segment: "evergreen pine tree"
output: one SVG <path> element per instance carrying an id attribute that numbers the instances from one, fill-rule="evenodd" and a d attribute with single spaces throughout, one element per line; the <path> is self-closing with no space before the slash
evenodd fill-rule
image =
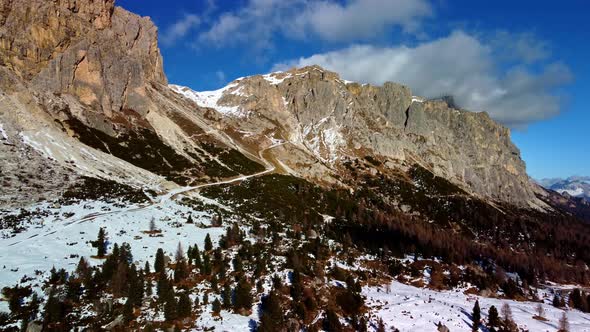
<path id="1" fill-rule="evenodd" d="M 64 320 L 66 312 L 63 303 L 59 301 L 56 292 L 55 288 L 52 287 L 50 290 L 49 295 L 44 308 L 44 313 L 43 330 L 51 330 L 56 329 L 56 325 L 62 327 L 60 323 Z M 66 329 L 62 329 L 65 331 Z"/>
<path id="2" fill-rule="evenodd" d="M 192 255 L 193 250 L 191 245 L 189 245 L 186 253 L 187 261 L 188 266 L 189 264 L 189 268 L 192 264 L 193 260 L 193 253 Z"/>
<path id="3" fill-rule="evenodd" d="M 496 307 L 492 305 L 489 309 L 488 314 L 488 326 L 490 330 L 497 328 L 500 324 L 500 321 L 497 309 Z"/>
<path id="4" fill-rule="evenodd" d="M 179 318 L 185 318 L 190 316 L 191 314 L 191 302 L 189 297 L 187 293 L 185 292 L 180 295 L 178 305 L 178 314 Z"/>
<path id="5" fill-rule="evenodd" d="M 168 279 L 165 275 L 161 275 L 158 281 L 157 286 L 157 292 L 158 298 L 160 302 L 164 302 L 168 300 L 171 295 L 173 295 L 171 289 L 172 289 L 172 285 L 170 283 Z"/>
<path id="6" fill-rule="evenodd" d="M 209 256 L 207 253 L 203 253 L 203 260 L 201 272 L 202 274 L 209 275 L 211 274 L 211 265 Z"/>
<path id="7" fill-rule="evenodd" d="M 172 294 L 166 302 L 164 309 L 164 312 L 165 320 L 169 322 L 176 320 L 178 317 L 178 304 L 174 295 Z"/>
<path id="8" fill-rule="evenodd" d="M 211 251 L 213 248 L 212 242 L 209 233 L 207 233 L 204 244 L 204 250 L 207 251 Z"/>
<path id="9" fill-rule="evenodd" d="M 146 261 L 145 264 L 144 269 L 144 273 L 147 275 L 151 273 L 150 270 L 150 266 L 148 261 Z"/>
<path id="10" fill-rule="evenodd" d="M 192 217 L 192 216 L 190 213 L 189 215 L 186 223 L 188 224 L 192 224 L 194 223 Z"/>
<path id="11" fill-rule="evenodd" d="M 133 260 L 132 252 L 131 251 L 131 247 L 128 243 L 124 242 L 120 247 L 119 252 L 119 262 L 128 265 L 132 264 Z"/>
<path id="12" fill-rule="evenodd" d="M 272 290 L 270 294 L 262 299 L 262 305 L 261 322 L 258 331 L 261 332 L 270 332 L 279 331 L 283 327 L 284 321 L 284 317 L 283 312 L 279 298 L 276 291 Z"/>
<path id="13" fill-rule="evenodd" d="M 223 301 L 222 305 L 225 310 L 226 308 L 226 310 L 231 308 L 231 289 L 229 283 L 230 282 L 226 282 L 223 289 L 223 293 L 222 295 Z"/>
<path id="14" fill-rule="evenodd" d="M 115 243 L 113 247 L 112 253 L 107 258 L 103 264 L 102 269 L 102 277 L 105 282 L 107 282 L 112 279 L 113 275 L 116 271 L 119 264 L 119 247 L 117 243 Z"/>
<path id="15" fill-rule="evenodd" d="M 213 301 L 212 306 L 212 310 L 213 314 L 218 315 L 220 313 L 221 309 L 221 302 L 217 298 Z"/>
<path id="16" fill-rule="evenodd" d="M 177 261 L 174 271 L 174 281 L 177 283 L 182 281 L 188 277 L 188 269 L 186 261 L 183 259 L 179 260 L 181 261 Z"/>
<path id="17" fill-rule="evenodd" d="M 84 280 L 88 280 L 89 276 L 90 272 L 91 273 L 89 264 L 88 263 L 84 257 L 80 257 L 76 270 L 76 274 L 82 279 Z"/>
<path id="18" fill-rule="evenodd" d="M 237 313 L 242 310 L 250 310 L 252 306 L 253 299 L 251 293 L 252 287 L 246 278 L 241 278 L 238 282 L 235 292 L 234 309 Z"/>
<path id="19" fill-rule="evenodd" d="M 479 330 L 479 326 L 481 322 L 481 312 L 478 300 L 477 299 L 473 308 L 472 315 L 472 331 L 476 332 L 477 331 Z"/>
<path id="20" fill-rule="evenodd" d="M 154 269 L 156 273 L 160 273 L 165 272 L 165 262 L 164 253 L 162 249 L 160 247 L 157 251 L 154 264 Z"/>
<path id="21" fill-rule="evenodd" d="M 106 254 L 106 236 L 104 228 L 100 227 L 98 235 L 96 242 L 95 240 L 95 246 L 97 249 L 97 257 L 103 258 Z"/>
<path id="22" fill-rule="evenodd" d="M 128 273 L 129 267 L 125 263 L 121 262 L 118 265 L 116 270 L 111 279 L 110 284 L 112 292 L 114 297 L 122 297 L 128 295 Z"/>
<path id="23" fill-rule="evenodd" d="M 66 299 L 70 301 L 75 303 L 79 303 L 80 301 L 80 297 L 82 293 L 82 288 L 81 281 L 78 279 L 74 277 L 70 277 L 66 283 Z"/>
<path id="24" fill-rule="evenodd" d="M 135 265 L 132 264 L 129 270 L 128 282 L 129 288 L 128 296 L 134 306 L 141 306 L 143 301 L 144 293 L 144 278 L 142 270 L 138 273 L 136 270 Z"/>
<path id="25" fill-rule="evenodd" d="M 204 305 L 208 305 L 209 301 L 208 299 L 208 295 L 206 292 L 203 296 L 203 303 Z"/>

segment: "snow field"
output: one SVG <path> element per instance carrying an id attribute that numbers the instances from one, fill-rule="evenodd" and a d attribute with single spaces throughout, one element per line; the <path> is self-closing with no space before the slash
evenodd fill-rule
<path id="1" fill-rule="evenodd" d="M 173 256 L 177 249 L 179 242 L 186 249 L 191 245 L 197 244 L 203 249 L 205 236 L 209 233 L 215 245 L 218 241 L 221 235 L 225 233 L 225 226 L 213 228 L 209 227 L 202 228 L 197 225 L 211 225 L 211 215 L 206 212 L 195 211 L 174 201 L 168 201 L 157 205 L 142 207 L 137 205 L 119 209 L 111 204 L 99 202 L 82 202 L 76 205 L 60 207 L 60 212 L 47 218 L 38 218 L 29 229 L 13 237 L 0 239 L 0 287 L 13 286 L 20 282 L 24 275 L 33 279 L 19 284 L 33 286 L 34 290 L 40 293 L 41 281 L 48 277 L 52 267 L 72 272 L 76 267 L 81 256 L 86 258 L 91 265 L 101 265 L 103 260 L 90 257 L 97 253 L 95 249 L 90 242 L 95 240 L 101 227 L 105 227 L 110 251 L 114 243 L 130 243 L 134 261 L 142 268 L 146 261 L 153 265 L 156 250 L 161 247 L 167 255 Z M 157 229 L 161 230 L 160 236 L 151 236 L 142 232 L 148 231 L 151 218 L 155 219 Z M 0 311 L 7 311 L 7 302 L 0 302 Z M 109 214 L 92 217 L 108 209 L 112 209 Z M 186 220 L 191 213 L 194 224 L 186 224 Z M 63 218 L 65 213 L 75 213 L 70 218 Z"/>
<path id="2" fill-rule="evenodd" d="M 418 288 L 393 281 L 386 287 L 363 287 L 363 294 L 367 297 L 366 304 L 374 308 L 373 314 L 382 318 L 387 328 L 394 327 L 403 332 L 410 331 L 436 331 L 435 325 L 440 322 L 448 327 L 452 331 L 471 331 L 471 313 L 476 300 L 479 300 L 482 314 L 482 321 L 486 321 L 489 308 L 494 305 L 500 313 L 503 303 L 508 303 L 511 308 L 514 320 L 519 327 L 531 331 L 557 331 L 558 323 L 564 310 L 553 307 L 550 303 L 551 298 L 544 299 L 545 321 L 533 319 L 538 303 L 532 302 L 522 302 L 482 297 L 473 295 L 465 295 L 462 289 L 440 292 L 424 288 Z M 590 316 L 577 310 L 566 310 L 571 331 L 590 331 Z"/>

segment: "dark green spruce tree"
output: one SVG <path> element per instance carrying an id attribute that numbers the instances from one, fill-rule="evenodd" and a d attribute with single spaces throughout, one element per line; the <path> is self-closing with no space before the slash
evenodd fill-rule
<path id="1" fill-rule="evenodd" d="M 481 323 L 481 311 L 478 300 L 477 299 L 473 308 L 472 315 L 472 320 L 473 324 L 472 327 L 472 331 L 474 331 L 475 332 L 479 330 L 479 326 Z"/>
<path id="2" fill-rule="evenodd" d="M 179 297 L 178 308 L 178 317 L 182 319 L 183 318 L 189 317 L 191 314 L 191 302 L 189 297 L 187 293 L 183 292 Z"/>
<path id="3" fill-rule="evenodd" d="M 97 249 L 97 257 L 103 258 L 106 254 L 106 234 L 104 228 L 101 227 L 98 234 L 97 239 L 94 244 Z"/>
<path id="4" fill-rule="evenodd" d="M 500 320 L 497 308 L 496 307 L 492 305 L 489 309 L 488 314 L 488 328 L 490 332 L 496 331 L 496 330 L 500 325 Z"/>
<path id="5" fill-rule="evenodd" d="M 205 251 L 211 251 L 213 248 L 212 241 L 209 233 L 207 233 L 204 243 L 204 247 Z"/>
<path id="6" fill-rule="evenodd" d="M 160 273 L 165 272 L 165 261 L 163 249 L 159 248 L 157 251 L 154 264 L 154 269 L 156 273 Z"/>

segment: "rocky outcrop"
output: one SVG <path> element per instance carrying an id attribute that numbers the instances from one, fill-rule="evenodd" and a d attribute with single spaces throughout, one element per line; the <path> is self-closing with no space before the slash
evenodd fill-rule
<path id="1" fill-rule="evenodd" d="M 0 65 L 10 68 L 17 75 L 37 87 L 58 94 L 71 94 L 91 109 L 110 117 L 124 109 L 145 110 L 149 109 L 149 101 L 146 97 L 146 86 L 152 83 L 167 84 L 157 43 L 157 29 L 149 19 L 140 17 L 115 6 L 113 0 L 86 1 L 66 0 L 38 0 L 26 1 L 0 0 L 0 48 Z"/>
<path id="2" fill-rule="evenodd" d="M 511 143 L 509 130 L 495 122 L 485 113 L 475 113 L 451 108 L 446 101 L 427 101 L 412 95 L 410 88 L 394 83 L 387 83 L 380 87 L 343 81 L 336 74 L 314 66 L 289 71 L 239 79 L 220 91 L 197 93 L 178 87 L 172 87 L 202 105 L 220 109 L 227 126 L 247 134 L 248 139 L 271 144 L 279 139 L 290 143 L 273 151 L 286 166 L 299 175 L 321 181 L 329 179 L 336 183 L 341 165 L 352 157 L 362 159 L 368 156 L 384 159 L 389 168 L 404 168 L 416 163 L 481 197 L 525 206 L 537 200 L 518 149 Z"/>

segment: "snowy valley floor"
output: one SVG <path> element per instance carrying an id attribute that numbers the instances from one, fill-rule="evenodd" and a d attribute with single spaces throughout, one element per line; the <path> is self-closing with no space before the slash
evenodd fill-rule
<path id="1" fill-rule="evenodd" d="M 120 204 L 84 201 L 68 206 L 53 207 L 47 203 L 37 207 L 50 213 L 49 217 L 35 217 L 27 229 L 11 238 L 6 230 L 0 241 L 0 288 L 17 284 L 32 286 L 35 291 L 41 293 L 40 281 L 48 277 L 50 268 L 65 268 L 68 272 L 75 269 L 80 257 L 86 257 L 91 264 L 101 264 L 102 260 L 91 258 L 97 252 L 90 242 L 95 240 L 100 228 L 104 227 L 108 234 L 109 243 L 130 243 L 137 266 L 143 266 L 146 261 L 153 263 L 157 248 L 162 248 L 169 256 L 175 252 L 179 244 L 185 248 L 195 244 L 202 246 L 206 235 L 210 235 L 215 244 L 225 232 L 225 227 L 211 227 L 212 212 L 197 212 L 191 207 L 170 199 L 157 204 L 124 206 Z M 435 331 L 437 322 L 445 324 L 452 331 L 471 331 L 470 313 L 477 298 L 480 302 L 484 322 L 491 304 L 500 309 L 505 302 L 510 305 L 515 321 L 519 327 L 532 331 L 555 331 L 563 311 L 550 305 L 551 297 L 548 291 L 540 294 L 548 321 L 533 320 L 537 303 L 511 301 L 479 297 L 462 293 L 464 289 L 437 292 L 429 289 L 413 287 L 394 281 L 388 287 L 384 285 L 375 287 L 365 286 L 362 293 L 366 298 L 366 303 L 371 309 L 371 321 L 375 322 L 380 316 L 388 328 L 395 327 L 402 331 Z M 215 331 L 247 331 L 252 329 L 259 317 L 255 306 L 252 315 L 245 317 L 226 311 L 221 311 L 221 317 L 213 317 L 209 309 L 202 311 L 196 325 L 205 328 L 215 327 Z M 571 331 L 590 331 L 590 315 L 574 310 L 567 310 Z M 159 237 L 146 234 L 152 217 L 161 232 Z M 160 314 L 145 312 L 146 316 L 156 320 L 162 319 Z M 0 310 L 8 311 L 7 301 L 0 301 Z M 189 214 L 193 217 L 194 224 L 186 224 Z M 266 280 L 265 289 L 270 290 L 270 280 Z"/>

